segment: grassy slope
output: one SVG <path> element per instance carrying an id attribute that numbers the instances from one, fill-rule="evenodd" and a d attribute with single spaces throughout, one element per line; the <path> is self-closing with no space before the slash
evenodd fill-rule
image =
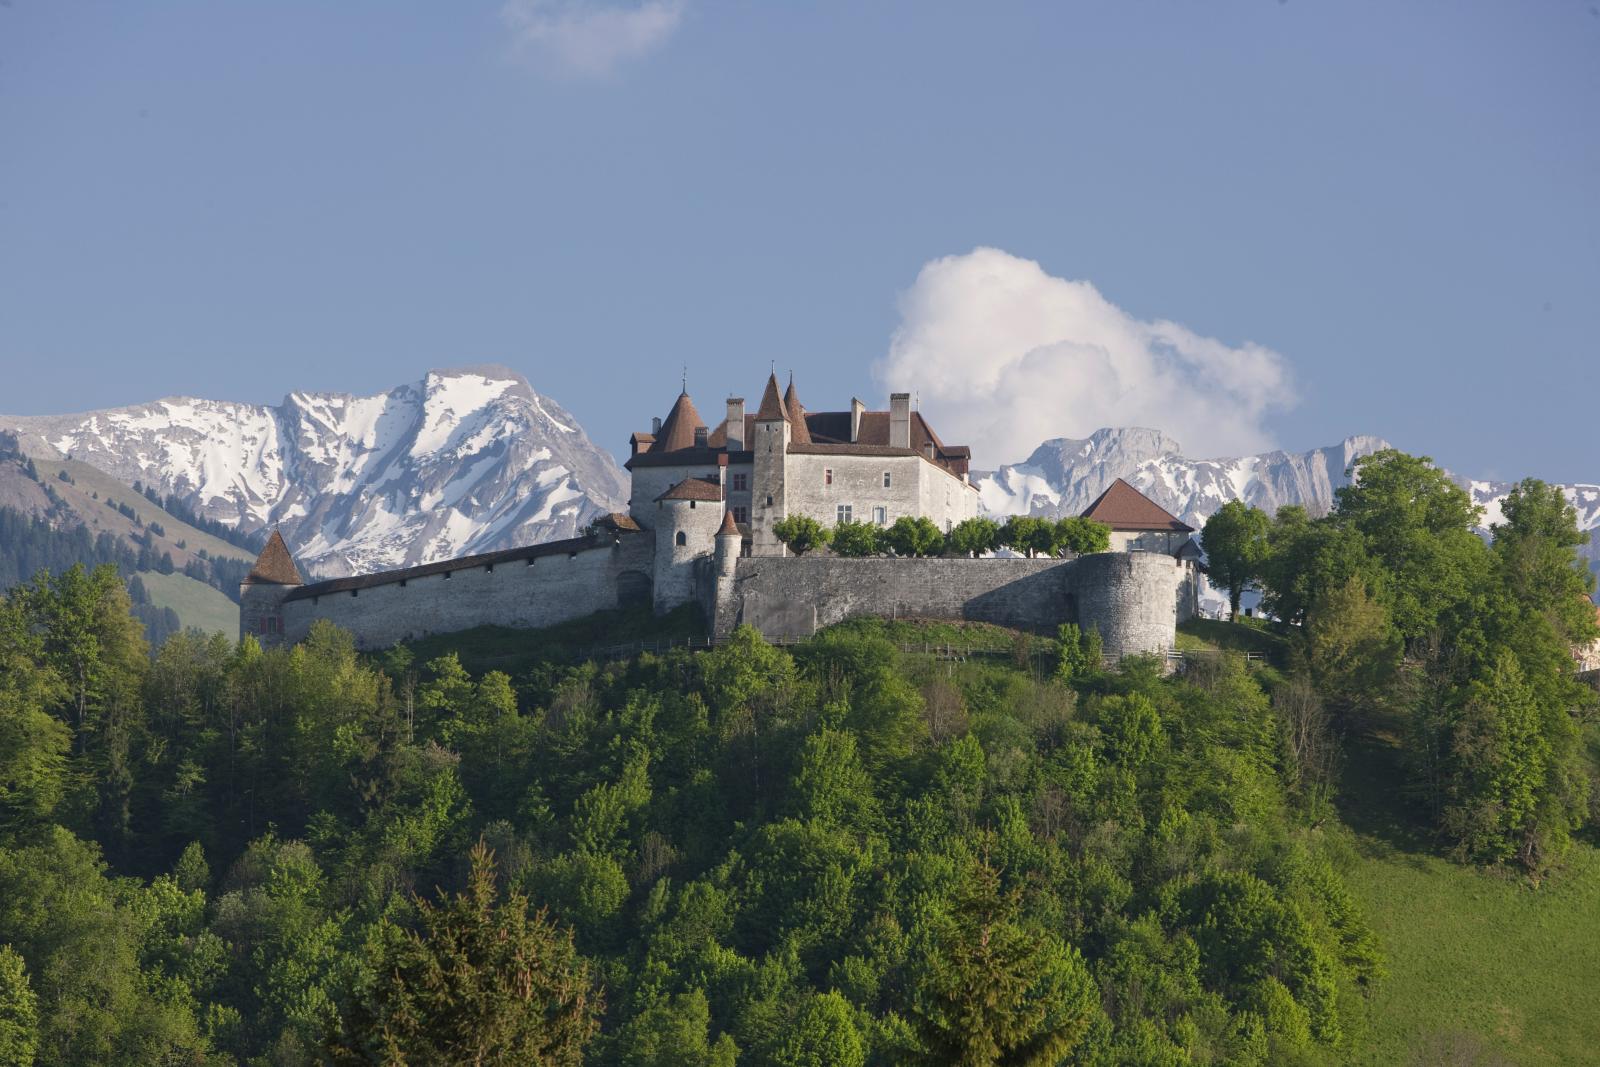
<path id="1" fill-rule="evenodd" d="M 648 608 L 607 611 L 545 629 L 521 630 L 490 625 L 456 633 L 436 635 L 413 642 L 408 646 L 419 665 L 454 651 L 463 666 L 475 674 L 495 669 L 515 675 L 545 661 L 562 661 L 587 654 L 600 647 L 638 642 L 667 642 L 689 638 L 703 638 L 706 630 L 700 609 L 688 604 L 661 617 L 654 616 Z"/>
<path id="2" fill-rule="evenodd" d="M 1204 619 L 1193 619 L 1180 625 L 1176 638 L 1176 647 L 1183 651 L 1216 651 L 1263 652 L 1276 662 L 1287 652 L 1287 642 L 1266 623 L 1255 620 L 1232 622 Z"/>
<path id="3" fill-rule="evenodd" d="M 165 575 L 154 572 L 141 572 L 139 576 L 154 604 L 163 607 L 169 607 L 176 612 L 184 627 L 222 633 L 231 638 L 237 637 L 239 624 L 238 606 L 222 593 L 208 585 L 179 573 Z"/>
<path id="4" fill-rule="evenodd" d="M 1371 1031 L 1355 1064 L 1376 1066 L 1411 1062 L 1512 1063 L 1524 1066 L 1600 1063 L 1600 848 L 1578 844 L 1565 868 L 1536 889 L 1514 876 L 1461 865 L 1438 856 L 1418 834 L 1397 792 L 1402 773 L 1391 737 L 1358 742 L 1349 753 L 1341 807 L 1354 833 L 1356 858 L 1346 879 L 1363 901 L 1381 941 L 1389 974 L 1371 999 Z M 1494 1050 L 1502 1059 L 1412 1060 L 1422 1046 L 1446 1037 L 1483 1051 Z"/>
<path id="5" fill-rule="evenodd" d="M 178 568 L 202 547 L 213 556 L 253 560 L 253 555 L 179 520 L 111 476 L 88 464 L 71 460 L 45 460 L 35 458 L 35 463 L 41 479 L 66 501 L 96 534 L 103 529 L 125 539 L 138 531 L 132 522 L 105 504 L 108 499 L 128 504 L 143 522 L 155 521 L 165 529 L 166 537 L 156 539 L 162 551 L 170 551 Z M 76 484 L 61 482 L 57 474 L 65 469 Z M 187 547 L 179 550 L 177 541 L 184 541 Z"/>

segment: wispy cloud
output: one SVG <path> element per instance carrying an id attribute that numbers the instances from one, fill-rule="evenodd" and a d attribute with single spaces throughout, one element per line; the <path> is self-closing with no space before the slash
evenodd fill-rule
<path id="1" fill-rule="evenodd" d="M 896 389 L 917 389 L 947 439 L 972 443 L 983 466 L 1019 461 L 1047 438 L 1084 436 L 1104 426 L 1146 426 L 1175 436 L 1190 455 L 1243 455 L 1272 446 L 1262 421 L 1268 412 L 1289 406 L 1295 400 L 1288 363 L 1280 354 L 1256 344 L 1230 345 L 1169 321 L 1141 321 L 1107 300 L 1091 283 L 1054 277 L 1035 262 L 992 248 L 928 261 L 900 301 L 901 320 L 877 374 Z"/>
<path id="2" fill-rule="evenodd" d="M 685 0 L 643 0 L 637 3 L 586 2 L 582 0 L 507 0 L 501 10 L 502 20 L 512 33 L 515 51 L 543 63 L 560 73 L 581 77 L 603 77 L 628 60 L 638 58 L 661 46 L 671 37 L 684 17 Z"/>

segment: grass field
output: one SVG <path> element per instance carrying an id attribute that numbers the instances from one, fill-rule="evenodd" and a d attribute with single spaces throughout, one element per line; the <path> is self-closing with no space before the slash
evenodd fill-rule
<path id="1" fill-rule="evenodd" d="M 1234 622 L 1205 619 L 1191 619 L 1178 627 L 1175 644 L 1180 651 L 1217 651 L 1262 652 L 1276 663 L 1281 662 L 1288 649 L 1288 643 L 1284 637 L 1273 631 L 1270 624 L 1257 620 Z"/>
<path id="2" fill-rule="evenodd" d="M 206 584 L 178 573 L 139 572 L 139 577 L 153 603 L 161 607 L 170 607 L 178 616 L 184 627 L 222 633 L 231 638 L 237 637 L 239 625 L 238 606 L 221 592 Z"/>
<path id="3" fill-rule="evenodd" d="M 1519 876 L 1461 865 L 1439 856 L 1418 832 L 1398 793 L 1401 771 L 1396 750 L 1381 737 L 1361 741 L 1349 753 L 1342 806 L 1352 832 L 1355 857 L 1345 877 L 1364 902 L 1382 945 L 1388 974 L 1371 999 L 1370 1032 L 1353 1064 L 1481 1067 L 1510 1063 L 1522 1067 L 1600 1063 L 1600 850 L 1587 843 L 1576 845 L 1564 867 L 1536 889 Z"/>
<path id="4" fill-rule="evenodd" d="M 669 642 L 677 639 L 703 637 L 706 631 L 701 611 L 695 605 L 686 605 L 657 618 L 648 608 L 606 611 L 545 629 L 527 630 L 488 626 L 425 638 L 408 645 L 419 665 L 454 651 L 465 668 L 474 674 L 497 669 L 513 675 L 539 664 L 582 657 L 601 647 L 636 642 Z"/>

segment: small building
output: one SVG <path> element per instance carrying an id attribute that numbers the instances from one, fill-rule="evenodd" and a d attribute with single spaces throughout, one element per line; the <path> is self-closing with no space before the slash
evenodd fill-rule
<path id="1" fill-rule="evenodd" d="M 1114 552 L 1148 551 L 1193 558 L 1198 555 L 1189 539 L 1194 530 L 1121 478 L 1117 478 L 1081 515 L 1110 527 L 1110 550 Z"/>

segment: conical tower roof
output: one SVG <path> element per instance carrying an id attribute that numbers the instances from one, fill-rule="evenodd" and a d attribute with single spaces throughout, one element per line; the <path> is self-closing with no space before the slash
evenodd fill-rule
<path id="1" fill-rule="evenodd" d="M 250 572 L 244 580 L 246 584 L 303 585 L 303 580 L 279 531 L 275 528 Z"/>
<path id="2" fill-rule="evenodd" d="M 760 406 L 756 415 L 756 421 L 788 420 L 788 415 L 782 400 L 775 374 L 769 375 L 769 380 L 765 388 Z"/>
<path id="3" fill-rule="evenodd" d="M 791 426 L 791 440 L 796 443 L 809 444 L 813 442 L 806 422 L 804 409 L 801 403 L 791 374 L 787 390 L 783 400 L 783 405 Z"/>
<path id="4" fill-rule="evenodd" d="M 718 532 L 717 536 L 740 536 L 737 524 L 731 510 L 726 510 L 724 514 L 724 520 Z"/>
<path id="5" fill-rule="evenodd" d="M 651 451 L 670 452 L 693 447 L 695 440 L 695 431 L 705 426 L 686 391 L 680 393 L 657 435 Z"/>

